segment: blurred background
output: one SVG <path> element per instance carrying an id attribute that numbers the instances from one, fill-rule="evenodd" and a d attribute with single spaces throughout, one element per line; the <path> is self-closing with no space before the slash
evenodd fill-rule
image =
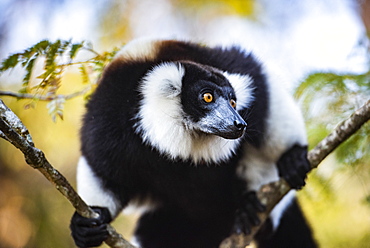
<path id="1" fill-rule="evenodd" d="M 296 95 L 306 118 L 310 147 L 314 146 L 334 128 L 336 124 L 365 102 L 370 97 L 370 62 L 368 33 L 370 29 L 370 1 L 342 0 L 213 0 L 94 0 L 0 0 L 0 61 L 13 53 L 20 52 L 43 39 L 71 39 L 76 42 L 86 40 L 92 43 L 96 51 L 103 52 L 123 45 L 132 39 L 147 36 L 161 38 L 189 39 L 210 44 L 235 44 L 252 51 L 285 82 L 287 87 Z M 307 186 L 298 195 L 320 247 L 370 247 L 370 152 L 369 123 L 357 135 L 345 144 L 333 155 L 328 157 L 319 168 L 310 174 Z M 70 205 L 41 174 L 27 165 L 22 154 L 5 140 L 0 140 L 0 247 L 74 247 L 69 228 L 69 222 L 74 210 Z M 2 100 L 17 114 L 28 128 L 37 147 L 44 151 L 49 161 L 75 186 L 75 170 L 79 154 L 79 133 L 85 100 L 81 96 L 67 101 L 64 106 L 64 120 L 53 121 L 44 102 L 30 103 L 31 101 L 2 96 Z M 22 85 L 22 78 L 25 72 L 17 68 L 0 75 L 0 90 L 18 91 Z M 59 93 L 66 94 L 80 90 L 83 83 L 78 71 L 71 70 L 65 74 Z M 132 232 L 135 216 L 122 214 L 112 225 L 128 239 Z"/>

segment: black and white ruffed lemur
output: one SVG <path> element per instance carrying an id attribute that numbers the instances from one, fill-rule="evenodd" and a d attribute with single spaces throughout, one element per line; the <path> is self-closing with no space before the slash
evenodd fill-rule
<path id="1" fill-rule="evenodd" d="M 260 224 L 256 213 L 265 210 L 254 193 L 262 185 L 282 177 L 295 189 L 300 189 L 305 183 L 306 175 L 310 168 L 307 158 L 307 143 L 302 115 L 291 97 L 278 82 L 251 53 L 247 53 L 235 46 L 227 48 L 207 46 L 190 42 L 170 40 L 149 40 L 141 39 L 127 44 L 105 70 L 97 88 L 88 103 L 81 132 L 82 155 L 77 169 L 78 191 L 84 200 L 100 214 L 99 219 L 86 219 L 75 213 L 71 222 L 72 235 L 77 246 L 84 247 L 99 246 L 107 236 L 106 225 L 130 204 L 146 207 L 137 224 L 134 240 L 143 248 L 205 248 L 218 247 L 221 241 L 232 233 L 248 233 L 253 225 Z M 297 248 L 317 247 L 292 190 L 274 209 L 269 219 L 254 238 L 259 247 L 293 247 Z"/>

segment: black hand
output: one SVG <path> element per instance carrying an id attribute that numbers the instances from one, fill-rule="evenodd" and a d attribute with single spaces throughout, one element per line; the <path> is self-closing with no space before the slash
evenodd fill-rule
<path id="1" fill-rule="evenodd" d="M 112 219 L 108 209 L 100 207 L 92 207 L 93 210 L 99 214 L 99 218 L 85 218 L 79 215 L 76 211 L 72 217 L 70 227 L 75 244 L 79 247 L 91 247 L 100 246 L 104 240 L 108 237 L 107 225 Z"/>
<path id="2" fill-rule="evenodd" d="M 256 195 L 256 191 L 251 191 L 243 194 L 241 199 L 240 206 L 236 211 L 235 216 L 235 220 L 233 228 L 233 232 L 239 234 L 243 233 L 249 235 L 251 231 L 252 226 L 260 225 L 261 222 L 257 214 L 259 212 L 265 212 L 266 208 L 259 200 Z"/>
<path id="3" fill-rule="evenodd" d="M 303 147 L 298 145 L 294 145 L 293 147 L 283 154 L 277 163 L 278 170 L 279 172 L 279 176 L 284 178 L 289 184 L 292 188 L 297 189 L 302 188 L 305 184 L 306 175 L 310 170 L 310 164 L 307 158 L 307 147 Z"/>

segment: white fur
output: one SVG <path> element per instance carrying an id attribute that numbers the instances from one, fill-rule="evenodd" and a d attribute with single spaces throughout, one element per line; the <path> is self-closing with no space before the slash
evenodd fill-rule
<path id="1" fill-rule="evenodd" d="M 239 162 L 238 171 L 237 169 L 237 174 L 247 182 L 248 189 L 256 191 L 264 184 L 270 183 L 279 179 L 276 163 L 277 160 L 270 160 L 268 156 L 265 156 L 263 149 L 258 149 L 250 145 L 246 144 L 243 149 L 245 154 L 243 158 Z"/>
<path id="2" fill-rule="evenodd" d="M 139 38 L 141 39 L 136 39 L 128 43 L 116 54 L 115 59 L 132 60 L 141 59 L 139 60 L 146 59 L 151 59 L 155 58 L 157 49 L 157 44 L 160 42 L 150 38 Z"/>
<path id="3" fill-rule="evenodd" d="M 228 80 L 234 89 L 236 95 L 237 103 L 236 110 L 240 110 L 246 108 L 250 107 L 249 106 L 252 102 L 254 98 L 252 94 L 253 90 L 251 86 L 252 81 L 251 77 L 247 75 L 233 74 L 226 72 L 222 73 Z"/>
<path id="4" fill-rule="evenodd" d="M 245 156 L 241 159 L 237 172 L 239 176 L 245 179 L 248 184 L 248 189 L 253 190 L 258 190 L 263 185 L 275 181 L 279 179 L 277 167 L 276 163 L 282 154 L 295 144 L 303 145 L 307 145 L 304 122 L 298 106 L 294 101 L 291 95 L 289 95 L 283 84 L 266 72 L 267 80 L 269 105 L 265 139 L 260 149 L 258 149 L 250 145 L 246 144 L 244 148 Z M 282 202 L 276 207 L 271 216 L 274 227 L 278 226 L 282 214 L 287 205 L 291 202 L 292 194 L 284 198 Z"/>
<path id="5" fill-rule="evenodd" d="M 136 236 L 133 236 L 130 240 L 130 242 L 133 246 L 138 247 L 140 247 L 141 246 L 139 241 Z"/>
<path id="6" fill-rule="evenodd" d="M 297 103 L 296 104 L 293 98 L 286 89 L 284 84 L 278 80 L 278 76 L 273 76 L 273 73 L 266 72 L 268 85 L 269 97 L 270 102 L 269 107 L 267 123 L 267 131 L 266 136 L 268 140 L 266 141 L 263 149 L 266 156 L 267 156 L 272 160 L 277 161 L 282 154 L 284 152 L 294 144 L 306 145 L 307 141 L 304 122 L 302 115 Z"/>
<path id="7" fill-rule="evenodd" d="M 274 230 L 279 226 L 281 218 L 287 209 L 294 199 L 296 194 L 296 191 L 294 190 L 290 190 L 288 194 L 284 196 L 282 200 L 276 205 L 270 214 L 270 216 Z"/>
<path id="8" fill-rule="evenodd" d="M 184 114 L 181 107 L 179 94 L 181 93 L 182 78 L 186 70 L 177 63 L 171 63 L 165 63 L 157 66 L 145 76 L 142 82 L 141 92 L 143 96 L 138 116 L 139 123 L 136 128 L 137 132 L 142 134 L 143 141 L 148 143 L 156 148 L 163 154 L 173 159 L 179 158 L 184 159 L 191 159 L 195 162 L 203 161 L 208 162 L 218 162 L 228 159 L 233 153 L 239 143 L 239 140 L 228 140 L 214 135 L 200 136 L 193 132 L 192 127 L 192 123 L 184 118 Z M 251 83 L 249 77 L 245 76 L 230 74 L 226 74 L 235 86 L 239 106 L 247 106 L 252 99 L 248 86 Z M 244 88 L 241 84 L 245 84 Z"/>
<path id="9" fill-rule="evenodd" d="M 85 158 L 82 155 L 78 163 L 77 172 L 77 185 L 78 193 L 87 204 L 91 206 L 97 206 L 104 207 L 108 208 L 113 218 L 118 214 L 121 209 L 121 206 L 119 202 L 114 196 L 112 192 L 105 190 L 102 184 L 100 179 L 94 174 Z"/>
<path id="10" fill-rule="evenodd" d="M 282 154 L 295 144 L 298 144 L 303 146 L 307 144 L 304 122 L 302 115 L 297 105 L 285 89 L 283 84 L 278 81 L 276 82 L 267 72 L 266 74 L 267 78 L 269 106 L 265 138 L 261 148 L 257 149 L 248 145 L 245 146 L 245 152 L 246 156 L 242 159 L 240 168 L 239 169 L 239 175 L 247 179 L 251 186 L 251 189 L 258 190 L 261 185 L 277 180 L 278 176 L 276 167 L 276 163 Z"/>

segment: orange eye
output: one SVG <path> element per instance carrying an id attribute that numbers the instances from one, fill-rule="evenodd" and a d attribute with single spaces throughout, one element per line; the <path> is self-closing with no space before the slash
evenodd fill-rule
<path id="1" fill-rule="evenodd" d="M 210 93 L 205 93 L 203 96 L 203 100 L 208 103 L 212 102 L 213 100 L 213 95 Z"/>
<path id="2" fill-rule="evenodd" d="M 230 104 L 235 110 L 236 106 L 236 101 L 232 99 L 230 100 Z"/>

